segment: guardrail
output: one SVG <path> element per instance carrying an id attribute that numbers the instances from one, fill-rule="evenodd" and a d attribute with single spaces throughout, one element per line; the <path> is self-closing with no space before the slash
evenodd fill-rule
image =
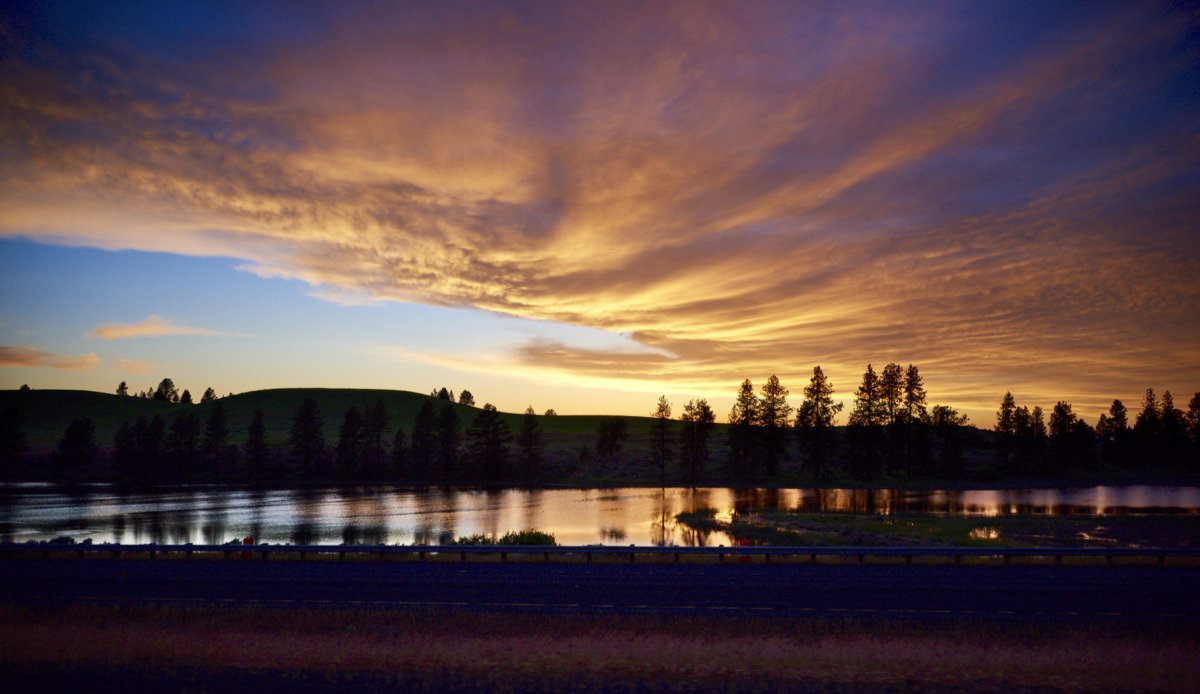
<path id="1" fill-rule="evenodd" d="M 634 562 L 637 556 L 671 556 L 674 563 L 691 556 L 717 556 L 720 562 L 731 556 L 751 560 L 760 556 L 769 564 L 772 557 L 808 557 L 813 564 L 821 557 L 856 557 L 860 564 L 868 557 L 903 558 L 910 564 L 914 557 L 950 557 L 956 564 L 968 557 L 1001 558 L 1006 564 L 1015 558 L 1054 558 L 1060 564 L 1064 557 L 1083 557 L 1104 558 L 1109 564 L 1116 558 L 1157 559 L 1161 565 L 1169 558 L 1200 558 L 1200 549 L 1166 548 L 1110 548 L 1076 547 L 1037 548 L 1021 547 L 873 547 L 841 546 L 740 546 L 736 547 L 618 546 L 603 545 L 569 546 L 427 545 L 235 545 L 149 544 L 141 545 L 42 543 L 0 544 L 0 556 L 75 553 L 79 555 L 111 553 L 114 558 L 132 554 L 143 554 L 152 559 L 168 555 L 221 554 L 226 558 L 251 558 L 255 556 L 262 560 L 275 556 L 337 555 L 343 559 L 348 555 L 376 555 L 380 557 L 407 555 L 423 560 L 434 555 L 458 555 L 461 561 L 467 561 L 469 555 L 497 555 L 505 562 L 509 555 L 541 555 L 546 562 L 553 556 L 583 556 L 589 562 L 600 556 L 620 556 Z"/>

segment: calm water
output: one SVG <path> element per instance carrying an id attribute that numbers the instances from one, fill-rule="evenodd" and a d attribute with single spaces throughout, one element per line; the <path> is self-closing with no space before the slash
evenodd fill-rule
<path id="1" fill-rule="evenodd" d="M 0 541 L 48 540 L 65 534 L 79 541 L 134 543 L 213 544 L 253 536 L 257 542 L 339 544 L 433 544 L 475 533 L 498 535 L 528 527 L 553 533 L 560 544 L 712 545 L 729 543 L 724 535 L 701 536 L 674 520 L 677 513 L 712 507 L 723 517 L 756 509 L 977 515 L 1044 514 L 1200 513 L 1200 487 L 1127 486 L 1068 489 L 921 491 L 810 489 L 623 488 L 595 490 L 507 490 L 491 491 L 398 488 L 252 491 L 222 488 L 181 488 L 127 494 L 101 487 L 69 495 L 49 486 L 23 485 L 0 490 Z"/>

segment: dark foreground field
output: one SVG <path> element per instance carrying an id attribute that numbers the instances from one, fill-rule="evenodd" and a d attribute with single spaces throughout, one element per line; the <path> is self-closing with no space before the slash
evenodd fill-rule
<path id="1" fill-rule="evenodd" d="M 1194 567 L 680 565 L 331 562 L 44 560 L 3 561 L 0 612 L 0 664 L 9 691 L 597 691 L 1195 691 L 1200 680 L 1199 570 Z"/>
<path id="2" fill-rule="evenodd" d="M 803 691 L 836 692 L 899 691 L 1194 691 L 1200 678 L 1200 642 L 1195 631 L 1172 623 L 1151 630 L 1120 621 L 1097 622 L 972 619 L 935 622 L 905 618 L 800 618 L 771 616 L 562 614 L 301 608 L 125 607 L 86 605 L 54 608 L 0 607 L 0 629 L 5 645 L 0 663 L 7 691 L 210 691 L 299 692 L 394 691 L 467 692 L 504 691 L 557 692 L 644 691 L 650 692 Z"/>

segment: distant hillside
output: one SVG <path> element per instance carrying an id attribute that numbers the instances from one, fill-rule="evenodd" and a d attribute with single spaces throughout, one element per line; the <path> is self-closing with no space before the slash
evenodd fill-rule
<path id="1" fill-rule="evenodd" d="M 389 415 L 388 431 L 393 434 L 399 425 L 408 433 L 423 402 L 430 401 L 436 410 L 448 402 L 430 396 L 406 391 L 367 389 L 288 388 L 255 391 L 224 397 L 202 404 L 186 405 L 89 391 L 61 390 L 0 391 L 0 412 L 14 407 L 20 414 L 32 455 L 51 453 L 72 418 L 91 417 L 99 447 L 108 448 L 120 423 L 142 416 L 149 418 L 160 414 L 167 422 L 188 408 L 204 421 L 218 402 L 225 408 L 233 441 L 239 443 L 245 439 L 247 428 L 256 410 L 262 410 L 266 422 L 268 443 L 278 446 L 286 445 L 294 417 L 304 399 L 313 398 L 324 419 L 323 433 L 328 445 L 335 443 L 345 412 L 352 406 L 362 410 L 381 400 Z M 538 415 L 543 433 L 550 435 L 593 434 L 603 416 L 546 416 Z M 464 428 L 468 426 L 480 408 L 453 403 Z M 627 417 L 630 433 L 649 427 L 649 417 Z M 515 433 L 519 428 L 523 415 L 519 413 L 500 413 Z"/>
<path id="2" fill-rule="evenodd" d="M 91 418 L 101 457 L 112 454 L 115 434 L 122 423 L 160 415 L 167 426 L 182 413 L 192 412 L 204 423 L 218 403 L 225 409 L 232 444 L 241 445 L 245 442 L 249 425 L 257 409 L 263 412 L 269 445 L 279 452 L 287 447 L 293 421 L 303 400 L 313 398 L 323 418 L 322 432 L 328 448 L 335 446 L 346 411 L 353 406 L 362 411 L 381 400 L 388 415 L 385 438 L 389 446 L 398 426 L 404 430 L 406 439 L 411 436 L 414 421 L 423 403 L 429 400 L 437 411 L 449 402 L 427 395 L 404 391 L 368 389 L 289 388 L 254 391 L 220 398 L 207 403 L 187 405 L 88 391 L 58 390 L 0 391 L 0 413 L 13 408 L 18 412 L 28 445 L 27 459 L 36 465 L 51 457 L 68 424 L 77 417 Z M 581 458 L 580 448 L 590 448 L 603 416 L 538 415 L 546 468 L 546 483 L 579 484 L 598 482 L 628 483 L 649 482 L 648 466 L 642 465 L 650 423 L 649 417 L 624 417 L 628 434 L 619 461 L 597 460 L 594 455 Z M 457 411 L 463 435 L 481 408 L 451 403 Z M 500 413 L 514 435 L 519 431 L 523 417 L 522 413 Z"/>

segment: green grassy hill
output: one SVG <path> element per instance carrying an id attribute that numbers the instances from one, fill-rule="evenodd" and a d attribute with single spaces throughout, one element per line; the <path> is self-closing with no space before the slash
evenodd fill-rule
<path id="1" fill-rule="evenodd" d="M 304 398 L 313 398 L 323 418 L 323 434 L 328 447 L 335 445 L 345 413 L 352 405 L 361 411 L 381 400 L 389 416 L 385 437 L 389 445 L 398 427 L 403 428 L 406 439 L 411 435 L 414 420 L 423 403 L 429 400 L 437 411 L 447 402 L 424 394 L 393 390 L 355 389 L 290 388 L 255 391 L 225 397 L 203 404 L 183 405 L 88 391 L 56 390 L 0 391 L 0 413 L 13 408 L 18 412 L 29 449 L 27 457 L 32 461 L 49 459 L 72 418 L 90 417 L 95 430 L 95 439 L 103 457 L 112 450 L 114 434 L 123 422 L 160 415 L 168 427 L 175 417 L 190 410 L 204 423 L 218 403 L 226 410 L 231 442 L 240 445 L 246 440 L 247 429 L 257 409 L 263 411 L 269 445 L 279 450 L 286 448 L 293 420 Z M 592 455 L 581 458 L 580 449 L 594 446 L 595 433 L 604 416 L 537 416 L 543 438 L 547 484 L 598 484 L 651 483 L 647 437 L 651 422 L 649 417 L 627 417 L 627 439 L 618 460 L 608 461 Z M 480 408 L 455 403 L 464 435 Z M 523 413 L 501 413 L 514 435 L 520 430 Z"/>

